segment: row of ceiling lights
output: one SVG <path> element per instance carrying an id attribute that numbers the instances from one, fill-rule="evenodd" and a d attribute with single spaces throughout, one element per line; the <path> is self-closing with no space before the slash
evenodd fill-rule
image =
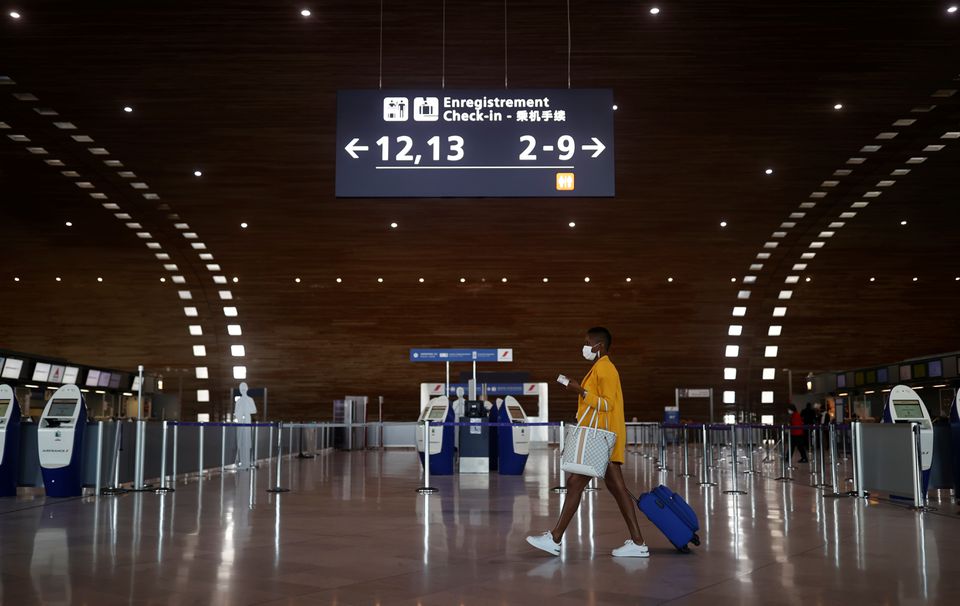
<path id="1" fill-rule="evenodd" d="M 948 14 L 956 14 L 960 9 L 957 5 L 951 5 L 945 9 Z M 312 16 L 312 11 L 307 8 L 300 9 L 300 15 L 305 18 L 308 18 Z M 21 17 L 21 13 L 15 10 L 8 13 L 10 17 L 15 20 L 19 20 Z M 655 16 L 660 14 L 661 10 L 659 7 L 654 6 L 649 9 L 649 13 Z"/>
<path id="2" fill-rule="evenodd" d="M 676 282 L 674 277 L 668 277 L 665 282 L 670 283 Z M 235 276 L 231 279 L 234 284 L 239 282 L 239 277 Z M 591 282 L 591 277 L 584 277 L 583 280 L 586 284 Z M 299 284 L 303 280 L 299 277 L 295 277 L 294 282 Z M 13 277 L 13 282 L 20 282 L 21 278 L 18 276 Z M 627 283 L 632 283 L 632 277 L 628 277 L 623 280 Z M 466 283 L 467 279 L 463 277 L 459 278 L 459 283 Z M 550 279 L 546 277 L 542 278 L 542 283 L 549 283 Z M 812 281 L 812 277 L 808 276 L 803 279 L 808 283 Z M 339 284 L 343 282 L 342 278 L 338 277 L 334 281 Z M 499 280 L 503 283 L 508 283 L 508 278 L 504 277 Z M 913 282 L 918 282 L 920 278 L 915 276 L 910 280 Z M 96 281 L 101 284 L 104 281 L 102 277 L 97 277 Z M 876 282 L 876 277 L 870 277 L 868 281 L 872 283 Z M 385 282 L 382 277 L 378 277 L 376 282 L 381 283 Z M 62 282 L 61 276 L 54 277 L 56 282 Z M 425 279 L 421 277 L 417 279 L 419 283 L 425 283 Z M 167 279 L 161 276 L 160 283 L 166 283 Z M 737 278 L 731 278 L 729 282 L 734 283 L 738 281 Z M 960 282 L 960 276 L 955 276 L 954 281 Z M 482 278 L 480 282 L 486 282 L 486 278 Z"/>

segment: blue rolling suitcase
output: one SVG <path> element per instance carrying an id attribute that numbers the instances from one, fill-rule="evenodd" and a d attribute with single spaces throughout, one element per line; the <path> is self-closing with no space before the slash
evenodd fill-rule
<path id="1" fill-rule="evenodd" d="M 700 540 L 697 534 L 699 523 L 695 512 L 685 501 L 681 496 L 674 493 L 666 486 L 660 485 L 650 492 L 642 494 L 637 502 L 639 508 L 657 528 L 661 530 L 671 543 L 681 552 L 689 553 L 688 544 L 699 545 Z"/>

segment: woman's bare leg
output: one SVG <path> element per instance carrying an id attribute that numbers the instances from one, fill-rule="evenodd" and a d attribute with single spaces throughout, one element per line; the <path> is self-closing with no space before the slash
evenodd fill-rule
<path id="1" fill-rule="evenodd" d="M 638 545 L 643 544 L 644 540 L 640 531 L 636 511 L 636 504 L 628 493 L 622 473 L 621 464 L 612 462 L 608 466 L 604 480 L 607 487 L 616 500 L 633 541 Z"/>
<path id="2" fill-rule="evenodd" d="M 570 523 L 580 504 L 583 491 L 592 479 L 590 477 L 578 474 L 570 474 L 566 481 L 566 494 L 561 514 L 554 528 L 551 532 L 553 539 L 556 543 L 560 543 L 564 533 Z"/>

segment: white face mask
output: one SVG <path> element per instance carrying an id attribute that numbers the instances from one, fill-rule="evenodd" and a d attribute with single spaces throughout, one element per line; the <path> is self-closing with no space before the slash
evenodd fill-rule
<path id="1" fill-rule="evenodd" d="M 582 349 L 582 354 L 585 359 L 589 361 L 595 360 L 599 355 L 591 349 L 593 348 L 589 345 L 584 345 Z"/>

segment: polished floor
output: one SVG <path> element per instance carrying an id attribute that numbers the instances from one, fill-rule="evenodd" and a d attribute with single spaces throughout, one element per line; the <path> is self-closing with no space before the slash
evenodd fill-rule
<path id="1" fill-rule="evenodd" d="M 557 482 L 557 460 L 553 451 L 534 452 L 524 477 L 434 477 L 439 494 L 418 496 L 419 465 L 412 451 L 326 452 L 311 460 L 290 459 L 280 484 L 292 490 L 275 496 L 265 490 L 275 482 L 264 465 L 259 472 L 232 472 L 178 483 L 176 493 L 54 500 L 26 495 L 0 502 L 0 604 L 167 604 L 456 605 L 547 604 L 554 606 L 593 604 L 955 604 L 960 591 L 960 515 L 945 493 L 933 503 L 939 510 L 920 515 L 893 503 L 827 497 L 811 486 L 803 465 L 791 483 L 773 481 L 779 468 L 764 467 L 764 475 L 741 476 L 745 496 L 727 496 L 731 474 L 721 470 L 719 488 L 699 488 L 696 478 L 678 478 L 679 460 L 671 459 L 672 471 L 658 473 L 649 458 L 628 453 L 627 483 L 641 490 L 662 480 L 687 497 L 700 516 L 702 545 L 689 555 L 677 553 L 649 522 L 640 520 L 653 556 L 648 560 L 611 558 L 609 552 L 626 538 L 624 525 L 610 496 L 602 489 L 588 495 L 564 542 L 562 557 L 555 558 L 529 548 L 523 537 L 551 527 L 563 498 L 549 491 Z"/>

